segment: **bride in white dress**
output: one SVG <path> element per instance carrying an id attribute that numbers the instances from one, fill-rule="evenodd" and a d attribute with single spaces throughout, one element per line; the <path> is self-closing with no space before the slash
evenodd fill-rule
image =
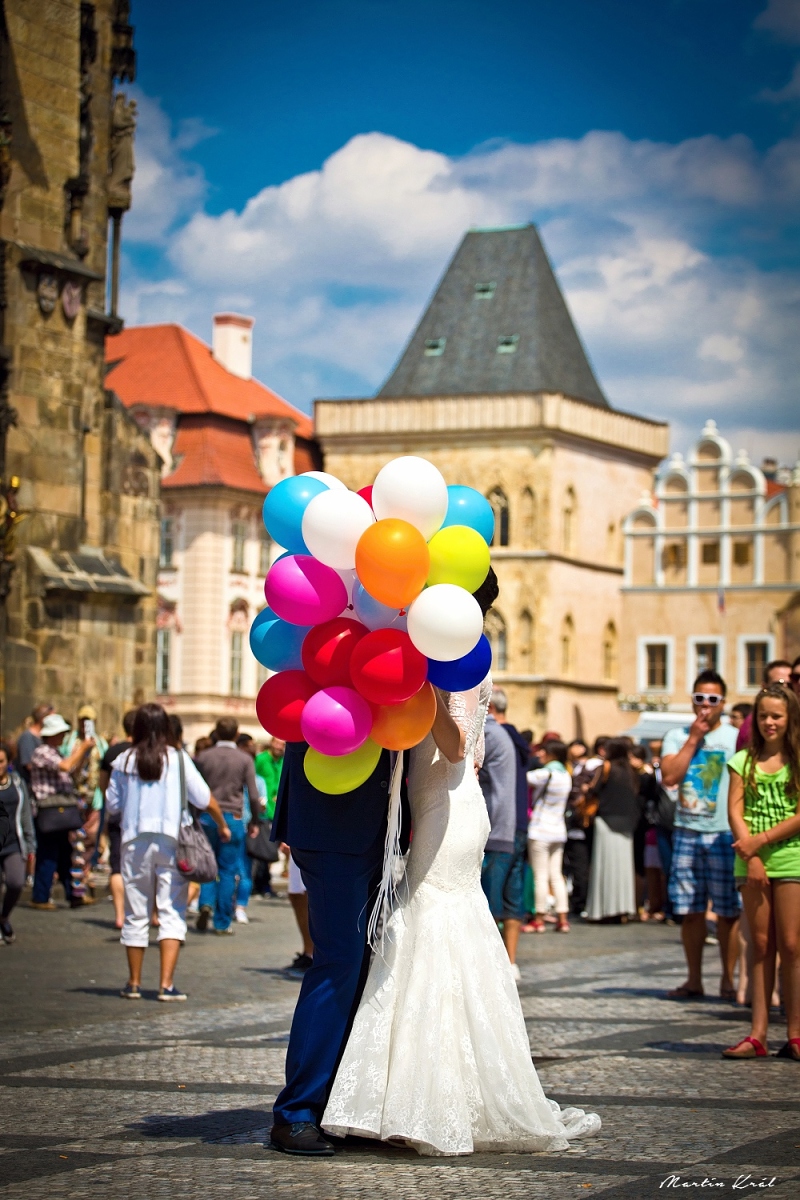
<path id="1" fill-rule="evenodd" d="M 492 684 L 489 678 L 468 693 L 436 693 L 440 706 L 432 732 L 411 753 L 409 784 L 413 839 L 398 904 L 386 923 L 381 951 L 374 956 L 367 982 L 322 1120 L 322 1128 L 341 1137 L 349 1133 L 402 1142 L 427 1155 L 455 1155 L 481 1151 L 556 1151 L 568 1149 L 568 1140 L 598 1132 L 600 1117 L 559 1106 L 545 1097 L 532 1061 L 525 1023 L 506 951 L 481 887 L 481 864 L 491 825 L 475 772 L 483 757 L 483 727 Z"/>

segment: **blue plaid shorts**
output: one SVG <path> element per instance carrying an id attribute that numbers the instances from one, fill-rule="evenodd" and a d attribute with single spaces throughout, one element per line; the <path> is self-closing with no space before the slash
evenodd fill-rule
<path id="1" fill-rule="evenodd" d="M 729 830 L 713 833 L 702 833 L 675 826 L 673 838 L 673 854 L 668 887 L 669 897 L 675 914 L 681 916 L 694 912 L 705 912 L 709 898 L 718 916 L 732 918 L 739 916 L 741 904 L 734 877 L 735 852 L 733 848 L 733 835 Z"/>

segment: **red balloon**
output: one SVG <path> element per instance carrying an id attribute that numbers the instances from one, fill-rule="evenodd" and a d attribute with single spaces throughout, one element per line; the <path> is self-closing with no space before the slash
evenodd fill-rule
<path id="1" fill-rule="evenodd" d="M 261 687 L 256 702 L 256 711 L 258 719 L 263 728 L 272 735 L 287 742 L 303 741 L 300 720 L 305 704 L 318 689 L 316 685 L 303 670 L 284 670 L 270 677 Z"/>
<path id="2" fill-rule="evenodd" d="M 339 617 L 312 628 L 304 639 L 301 652 L 303 665 L 308 675 L 322 688 L 334 686 L 351 686 L 350 661 L 355 646 L 368 632 L 367 628 L 359 622 L 345 617 Z"/>
<path id="3" fill-rule="evenodd" d="M 427 659 L 414 646 L 407 633 L 398 629 L 384 628 L 369 633 L 360 640 L 354 649 L 350 661 L 350 671 L 353 686 L 371 703 L 381 705 L 394 704 L 407 700 L 421 688 L 427 674 Z"/>
<path id="4" fill-rule="evenodd" d="M 358 490 L 358 495 L 365 499 L 368 504 L 372 507 L 372 499 L 373 485 L 368 485 Z"/>

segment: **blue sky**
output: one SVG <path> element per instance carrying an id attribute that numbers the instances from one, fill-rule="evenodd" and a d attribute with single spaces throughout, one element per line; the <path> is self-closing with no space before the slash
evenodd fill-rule
<path id="1" fill-rule="evenodd" d="M 603 386 L 613 405 L 672 421 L 681 447 L 708 416 L 755 455 L 771 451 L 787 462 L 798 454 L 800 147 L 800 0 L 511 0 L 503 5 L 487 0 L 240 0 L 227 23 L 218 3 L 134 0 L 140 116 L 134 207 L 125 224 L 124 304 L 128 322 L 178 320 L 208 340 L 212 311 L 232 307 L 254 314 L 257 375 L 303 409 L 318 395 L 369 395 L 386 376 L 451 254 L 468 226 L 535 220 L 541 231 Z"/>

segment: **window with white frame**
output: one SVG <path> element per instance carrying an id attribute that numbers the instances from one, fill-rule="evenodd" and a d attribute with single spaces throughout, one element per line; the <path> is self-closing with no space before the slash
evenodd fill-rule
<path id="1" fill-rule="evenodd" d="M 745 634 L 738 637 L 738 691 L 756 693 L 762 685 L 764 673 L 767 663 L 773 660 L 775 654 L 774 639 L 770 634 Z"/>
<path id="2" fill-rule="evenodd" d="M 645 636 L 638 639 L 637 668 L 637 691 L 641 693 L 656 692 L 670 693 L 673 688 L 673 674 L 674 650 L 673 639 L 668 637 Z"/>
<path id="3" fill-rule="evenodd" d="M 265 527 L 263 528 L 261 536 L 260 549 L 259 574 L 264 576 L 268 573 L 271 563 L 271 556 L 273 543 Z"/>
<path id="4" fill-rule="evenodd" d="M 242 693 L 243 635 L 241 631 L 233 631 L 231 635 L 230 652 L 230 695 L 239 697 Z"/>
<path id="5" fill-rule="evenodd" d="M 171 629 L 166 628 L 157 629 L 156 652 L 156 690 L 158 694 L 167 694 L 170 690 Z"/>
<path id="6" fill-rule="evenodd" d="M 167 517 L 161 519 L 160 528 L 159 568 L 169 568 L 173 566 L 174 541 L 174 525 L 173 518 Z"/>
<path id="7" fill-rule="evenodd" d="M 724 639 L 720 637 L 699 635 L 688 639 L 686 660 L 687 664 L 687 690 L 691 691 L 694 681 L 699 674 L 708 670 L 715 671 L 724 676 L 725 672 L 725 666 Z"/>
<path id="8" fill-rule="evenodd" d="M 232 562 L 232 571 L 242 573 L 245 571 L 245 555 L 247 536 L 247 522 L 243 520 L 235 520 L 232 524 L 232 543 L 233 547 Z"/>

